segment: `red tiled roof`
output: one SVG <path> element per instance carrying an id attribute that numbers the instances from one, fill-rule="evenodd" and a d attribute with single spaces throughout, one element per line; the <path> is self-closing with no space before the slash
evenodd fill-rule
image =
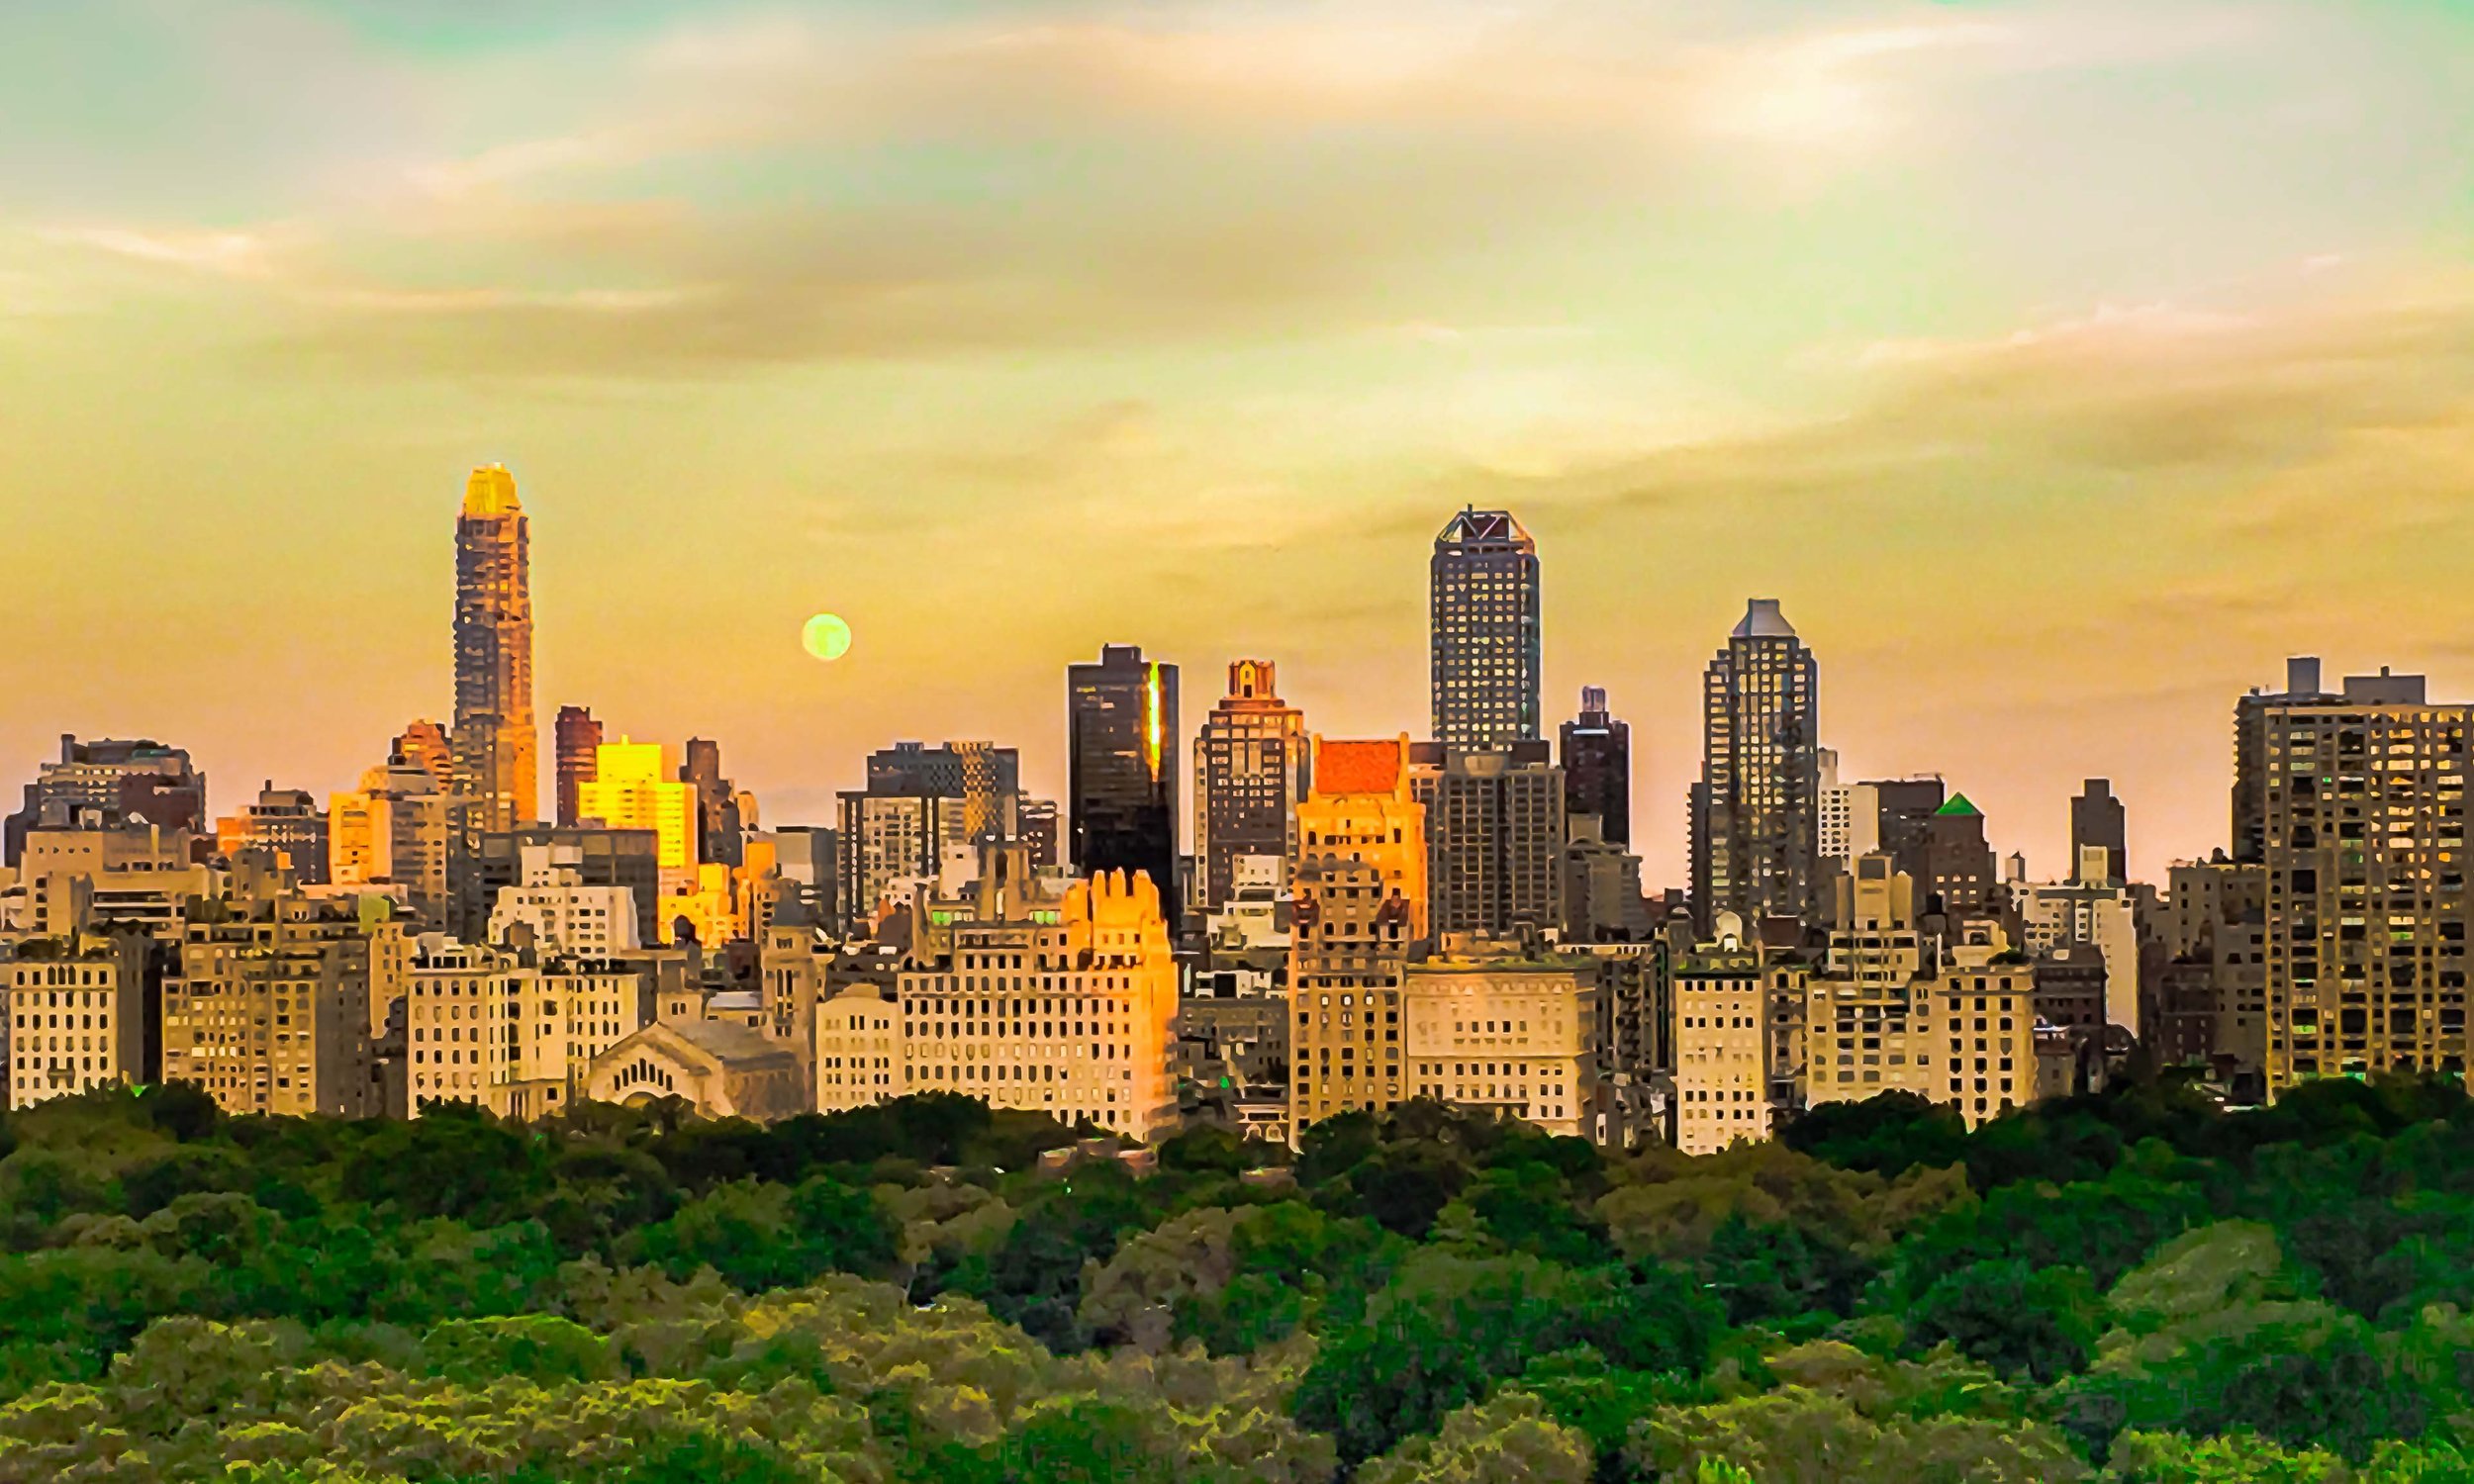
<path id="1" fill-rule="evenodd" d="M 1315 756 L 1312 786 L 1317 793 L 1394 793 L 1403 764 L 1403 748 L 1398 740 L 1372 741 L 1322 741 Z"/>

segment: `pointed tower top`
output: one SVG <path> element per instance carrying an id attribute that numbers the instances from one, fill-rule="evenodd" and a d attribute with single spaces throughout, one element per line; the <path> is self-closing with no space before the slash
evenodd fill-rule
<path id="1" fill-rule="evenodd" d="M 476 468 L 469 479 L 461 512 L 468 516 L 486 516 L 522 512 L 513 476 L 502 464 L 493 464 Z"/>
<path id="2" fill-rule="evenodd" d="M 1732 631 L 1734 638 L 1796 637 L 1796 631 L 1781 613 L 1779 599 L 1750 599 L 1746 615 Z"/>

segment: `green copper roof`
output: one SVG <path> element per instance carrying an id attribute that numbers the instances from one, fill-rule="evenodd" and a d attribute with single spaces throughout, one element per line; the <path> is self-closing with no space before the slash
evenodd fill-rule
<path id="1" fill-rule="evenodd" d="M 1981 812 L 1963 793 L 1957 793 L 1952 795 L 1935 811 L 1937 815 L 1948 816 L 1980 816 Z"/>

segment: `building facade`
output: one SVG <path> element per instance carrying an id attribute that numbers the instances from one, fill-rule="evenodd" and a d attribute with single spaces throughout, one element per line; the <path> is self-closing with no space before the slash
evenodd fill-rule
<path id="1" fill-rule="evenodd" d="M 1502 937 L 1557 928 L 1564 922 L 1564 859 L 1567 840 L 1564 780 L 1547 743 L 1532 741 L 1475 752 L 1426 742 L 1412 747 L 1412 789 L 1424 811 L 1428 850 L 1429 927 L 1434 934 L 1475 933 Z"/>
<path id="2" fill-rule="evenodd" d="M 597 748 L 595 779 L 579 784 L 579 812 L 587 823 L 615 830 L 650 830 L 656 839 L 656 862 L 663 892 L 693 887 L 699 863 L 698 802 L 694 787 L 670 776 L 666 749 L 659 743 L 638 744 L 623 736 L 618 743 L 603 743 Z"/>
<path id="3" fill-rule="evenodd" d="M 0 1008 L 7 1030 L 7 1107 L 19 1110 L 57 1096 L 150 1080 L 153 1074 L 145 1059 L 148 1008 L 144 998 L 145 944 L 137 938 L 70 937 L 22 940 L 0 962 L 0 986 L 5 986 L 6 1002 Z"/>
<path id="4" fill-rule="evenodd" d="M 162 989 L 162 1077 L 196 1083 L 229 1113 L 368 1117 L 384 1112 L 371 1033 L 374 935 L 369 924 L 338 904 L 288 896 L 232 899 L 222 910 L 191 920 Z"/>
<path id="5" fill-rule="evenodd" d="M 1430 632 L 1433 740 L 1452 748 L 1491 748 L 1541 737 L 1541 613 L 1540 569 L 1535 543 L 1508 511 L 1471 510 L 1457 513 L 1437 535 L 1430 564 Z"/>
<path id="6" fill-rule="evenodd" d="M 328 882 L 345 887 L 395 883 L 406 888 L 410 905 L 427 923 L 444 925 L 450 906 L 450 857 L 456 845 L 454 799 L 440 789 L 435 772 L 396 752 L 387 764 L 364 773 L 357 790 L 330 795 Z"/>
<path id="7" fill-rule="evenodd" d="M 274 788 L 269 780 L 262 788 L 254 802 L 236 815 L 217 820 L 218 852 L 229 860 L 245 850 L 263 851 L 301 885 L 325 884 L 329 880 L 329 818 L 310 791 Z"/>
<path id="8" fill-rule="evenodd" d="M 2422 676 L 2347 676 L 2336 695 L 2245 699 L 2237 714 L 2237 755 L 2253 772 L 2237 781 L 2236 797 L 2256 799 L 2265 890 L 2266 1082 L 2270 1093 L 2308 1078 L 2413 1068 L 2462 1072 L 2466 1064 L 2466 860 L 2468 741 L 2474 705 L 2429 703 Z"/>
<path id="9" fill-rule="evenodd" d="M 580 788 L 597 777 L 598 750 L 604 739 L 603 725 L 585 706 L 562 705 L 555 718 L 554 731 L 556 782 L 556 826 L 569 829 L 580 823 Z"/>
<path id="10" fill-rule="evenodd" d="M 1559 755 L 1565 783 L 1567 817 L 1595 816 L 1599 821 L 1597 838 L 1617 846 L 1628 846 L 1631 839 L 1630 736 L 1628 723 L 1610 716 L 1605 691 L 1589 686 L 1582 691 L 1579 712 L 1574 719 L 1563 723 L 1559 732 Z"/>
<path id="11" fill-rule="evenodd" d="M 2084 880 L 2128 882 L 2127 824 L 2125 805 L 2112 792 L 2108 779 L 2086 779 L 2081 793 L 2070 800 L 2071 859 L 2077 866 Z M 2087 851 L 2101 851 L 2096 868 L 2101 874 L 2087 878 Z"/>
<path id="12" fill-rule="evenodd" d="M 538 767 L 532 673 L 532 614 L 528 577 L 528 520 L 519 501 L 513 476 L 502 466 L 492 465 L 472 471 L 457 521 L 454 631 L 455 705 L 452 726 L 458 794 L 469 801 L 473 829 L 504 831 L 537 820 Z"/>
<path id="13" fill-rule="evenodd" d="M 37 828 L 115 828 L 131 825 L 204 833 L 209 827 L 205 776 L 194 767 L 187 751 L 150 740 L 82 739 L 63 733 L 57 759 L 39 766 L 36 779 L 25 787 L 23 808 L 8 817 L 0 834 L 0 865 L 19 866 L 29 832 Z"/>
<path id="14" fill-rule="evenodd" d="M 1721 920 L 1717 937 L 1675 953 L 1672 962 L 1673 1147 L 1688 1155 L 1711 1155 L 1739 1142 L 1759 1142 L 1769 1137 L 1775 1115 L 1770 1086 L 1774 1017 L 1759 944 L 1742 938 L 1734 918 Z"/>
<path id="15" fill-rule="evenodd" d="M 1774 600 L 1756 599 L 1704 674 L 1702 776 L 1691 791 L 1692 897 L 1706 932 L 1722 910 L 1752 923 L 1768 916 L 1808 916 L 1817 905 L 1819 774 L 1817 665 Z"/>
<path id="16" fill-rule="evenodd" d="M 1146 660 L 1138 646 L 1105 645 L 1098 661 L 1068 667 L 1069 800 L 1073 869 L 1090 878 L 1112 872 L 1142 873 L 1161 893 L 1172 940 L 1181 924 L 1177 817 L 1179 722 L 1177 666 Z"/>
<path id="17" fill-rule="evenodd" d="M 1401 988 L 1405 1075 L 1411 1094 L 1518 1119 L 1556 1136 L 1594 1138 L 1598 1105 L 1600 963 L 1588 958 L 1536 955 L 1514 943 L 1458 935 L 1446 937 L 1432 956 L 1407 966 Z"/>
<path id="18" fill-rule="evenodd" d="M 606 962 L 635 953 L 643 946 L 632 889 L 623 885 L 586 883 L 584 852 L 580 843 L 542 843 L 520 848 L 520 881 L 499 887 L 486 934 L 487 943 L 506 946 L 519 933 L 540 955 Z"/>
<path id="19" fill-rule="evenodd" d="M 1178 977 L 1161 894 L 1146 877 L 1121 873 L 1084 880 L 1037 873 L 1019 843 L 982 842 L 977 876 L 957 892 L 934 894 L 912 906 L 910 945 L 890 997 L 877 985 L 854 985 L 818 1006 L 814 1018 L 817 1108 L 828 1112 L 918 1092 L 959 1092 L 998 1108 L 1031 1111 L 1146 1141 L 1174 1129 L 1178 1110 L 1170 1055 L 1178 1004 Z"/>
<path id="20" fill-rule="evenodd" d="M 1250 856 L 1292 857 L 1296 847 L 1296 808 L 1307 792 L 1310 760 L 1302 713 L 1279 697 L 1276 667 L 1267 660 L 1238 660 L 1229 667 L 1228 694 L 1209 713 L 1194 742 L 1193 789 L 1195 876 L 1194 906 L 1205 915 L 1219 910 L 1234 896 L 1237 860 Z"/>
<path id="21" fill-rule="evenodd" d="M 503 1117 L 529 1118 L 560 1112 L 581 1092 L 595 1058 L 641 1030 L 652 1019 L 654 977 L 647 965 L 555 958 L 527 963 L 527 957 L 431 935 L 421 939 L 411 960 L 405 989 L 409 1104 L 399 1113 L 418 1117 L 425 1103 L 470 1102 Z"/>

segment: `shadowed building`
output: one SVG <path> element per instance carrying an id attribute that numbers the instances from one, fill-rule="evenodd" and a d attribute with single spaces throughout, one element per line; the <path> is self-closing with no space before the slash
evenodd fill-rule
<path id="1" fill-rule="evenodd" d="M 1452 747 L 1483 748 L 1540 738 L 1541 606 L 1540 570 L 1534 542 L 1508 511 L 1464 509 L 1437 535 L 1430 567 L 1430 618 L 1433 737 Z"/>
<path id="2" fill-rule="evenodd" d="M 2070 800 L 2071 860 L 2075 863 L 2086 862 L 2089 849 L 2103 850 L 2101 881 L 2127 881 L 2126 813 L 2121 800 L 2112 794 L 2108 779 L 2086 779 L 2082 793 Z"/>
<path id="3" fill-rule="evenodd" d="M 1579 714 L 1560 727 L 1560 751 L 1566 790 L 1567 817 L 1589 815 L 1599 819 L 1598 839 L 1622 847 L 1630 842 L 1630 812 L 1629 726 L 1608 713 L 1605 691 L 1594 686 L 1582 690 Z"/>
<path id="4" fill-rule="evenodd" d="M 556 825 L 571 828 L 580 822 L 579 788 L 597 777 L 597 751 L 604 738 L 602 725 L 585 706 L 562 705 L 554 722 L 556 781 Z"/>
<path id="5" fill-rule="evenodd" d="M 1546 742 L 1533 740 L 1478 751 L 1421 742 L 1412 748 L 1412 788 L 1424 811 L 1428 851 L 1429 929 L 1438 939 L 1445 933 L 1476 933 L 1508 938 L 1524 927 L 1542 932 L 1563 924 L 1564 852 L 1567 841 L 1564 781 Z"/>
<path id="6" fill-rule="evenodd" d="M 1138 646 L 1105 645 L 1097 662 L 1069 666 L 1069 804 L 1073 870 L 1090 878 L 1116 871 L 1145 874 L 1159 891 L 1173 941 L 1181 924 L 1177 825 L 1178 667 L 1146 660 Z"/>

